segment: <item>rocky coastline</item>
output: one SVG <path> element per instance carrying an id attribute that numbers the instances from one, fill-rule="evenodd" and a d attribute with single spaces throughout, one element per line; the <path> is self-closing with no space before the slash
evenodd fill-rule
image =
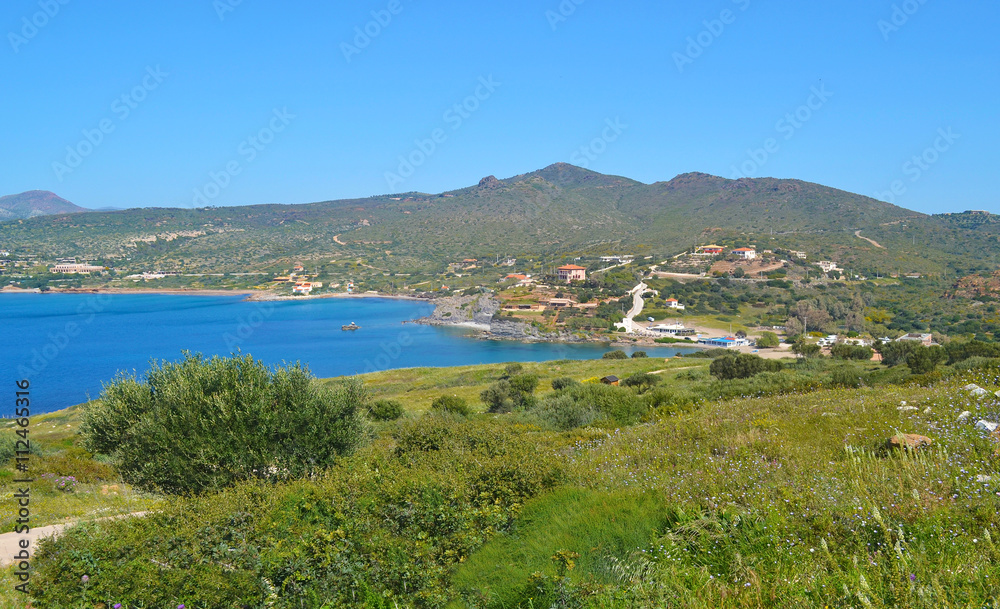
<path id="1" fill-rule="evenodd" d="M 564 332 L 547 333 L 530 324 L 517 320 L 500 318 L 501 303 L 491 294 L 478 294 L 469 296 L 453 296 L 436 299 L 432 302 L 436 305 L 435 311 L 429 316 L 415 320 L 412 323 L 434 326 L 449 326 L 473 328 L 482 331 L 482 338 L 492 340 L 512 340 L 530 342 L 594 342 L 576 333 Z"/>

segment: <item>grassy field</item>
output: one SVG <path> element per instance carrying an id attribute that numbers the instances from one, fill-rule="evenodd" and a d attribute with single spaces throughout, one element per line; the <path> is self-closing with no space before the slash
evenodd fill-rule
<path id="1" fill-rule="evenodd" d="M 397 399 L 403 402 L 411 415 L 420 415 L 426 413 L 434 399 L 444 394 L 461 396 L 481 411 L 486 408 L 479 400 L 480 393 L 503 375 L 503 365 L 477 365 L 451 368 L 417 368 L 397 370 L 369 374 L 362 377 L 375 398 Z M 707 370 L 711 360 L 684 358 L 640 358 L 623 360 L 561 360 L 550 362 L 522 364 L 524 372 L 538 376 L 541 390 L 548 390 L 553 379 L 567 376 L 579 381 L 613 375 L 623 378 L 641 372 L 658 372 L 668 379 L 677 371 L 702 368 Z M 326 379 L 326 383 L 335 383 L 341 379 Z"/>
<path id="2" fill-rule="evenodd" d="M 485 413 L 478 394 L 508 374 L 503 365 L 397 370 L 362 377 L 373 397 L 400 400 L 407 410 L 403 420 L 378 424 L 375 442 L 319 478 L 266 485 L 257 482 L 195 498 L 115 498 L 114 510 L 154 504 L 159 513 L 151 518 L 96 523 L 47 546 L 38 559 L 36 608 L 79 608 L 154 598 L 157 606 L 217 607 L 227 598 L 252 607 L 436 607 L 486 609 L 557 607 L 589 609 L 664 607 L 705 608 L 1000 608 L 1000 442 L 974 427 L 975 420 L 1000 418 L 1000 373 L 994 368 L 932 377 L 908 377 L 904 371 L 824 360 L 787 362 L 786 370 L 743 381 L 717 381 L 708 375 L 708 358 L 646 359 L 524 363 L 521 372 L 539 376 L 536 410 L 570 408 L 574 394 L 610 402 L 603 418 L 562 431 L 544 426 L 528 412 L 497 415 Z M 73 457 L 73 466 L 103 475 L 107 466 L 78 451 L 79 409 L 36 418 L 36 433 L 50 433 L 38 463 Z M 96 515 L 106 498 L 93 486 L 80 485 L 75 494 L 44 496 L 39 509 L 59 516 Z M 611 373 L 623 378 L 645 371 L 663 380 L 651 390 L 584 385 L 554 392 L 550 382 L 560 377 L 585 382 Z M 467 418 L 427 412 L 432 400 L 445 394 L 465 397 L 476 412 Z M 931 445 L 917 451 L 887 450 L 886 441 L 900 433 L 928 436 Z M 637 424 L 622 424 L 613 417 L 616 396 L 647 408 Z M 875 386 L 836 390 L 830 380 L 845 365 Z M 0 601 L 15 606 L 8 572 L 1 579 Z M 988 390 L 980 397 L 964 388 L 970 381 Z M 91 577 L 86 591 L 78 584 L 83 573 Z"/>

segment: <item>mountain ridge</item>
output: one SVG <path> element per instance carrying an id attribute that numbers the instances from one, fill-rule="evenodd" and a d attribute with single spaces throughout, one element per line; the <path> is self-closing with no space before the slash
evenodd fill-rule
<path id="1" fill-rule="evenodd" d="M 436 194 L 410 192 L 291 205 L 272 204 L 232 207 L 179 208 L 136 208 L 121 211 L 38 217 L 18 223 L 0 222 L 0 235 L 6 243 L 41 249 L 56 257 L 147 260 L 146 265 L 164 269 L 185 268 L 216 272 L 273 269 L 280 259 L 366 259 L 393 270 L 438 268 L 445 260 L 503 256 L 528 258 L 594 254 L 675 255 L 699 243 L 720 242 L 809 251 L 810 259 L 831 260 L 884 273 L 901 265 L 918 272 L 955 272 L 972 268 L 971 261 L 995 263 L 999 258 L 1000 217 L 994 216 L 929 216 L 868 197 L 809 182 L 771 178 L 731 179 L 693 171 L 652 185 L 559 162 L 535 171 L 501 179 L 490 175 L 467 187 Z M 886 247 L 879 249 L 855 235 L 858 231 Z"/>
<path id="2" fill-rule="evenodd" d="M 0 197 L 0 221 L 27 219 L 40 216 L 69 213 L 83 213 L 91 211 L 76 205 L 49 191 L 37 190 L 32 190 L 17 194 L 8 195 Z"/>

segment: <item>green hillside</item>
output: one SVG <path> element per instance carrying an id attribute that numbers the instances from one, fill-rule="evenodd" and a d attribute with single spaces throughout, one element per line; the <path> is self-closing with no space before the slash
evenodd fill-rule
<path id="1" fill-rule="evenodd" d="M 649 185 L 622 177 L 608 176 L 565 164 L 559 164 L 504 180 L 488 177 L 475 186 L 437 195 L 411 193 L 309 204 L 190 209 L 144 209 L 44 217 L 0 223 L 0 244 L 18 255 L 33 255 L 42 260 L 73 256 L 136 270 L 153 267 L 168 271 L 221 272 L 273 271 L 294 260 L 324 262 L 333 259 L 364 259 L 377 267 L 399 271 L 432 271 L 454 258 L 508 256 L 522 257 L 617 253 L 671 256 L 705 241 L 742 240 L 763 247 L 798 247 L 811 251 L 810 260 L 824 257 L 881 272 L 963 273 L 997 266 L 1000 224 L 994 216 L 943 215 L 930 217 L 866 197 L 810 183 L 772 178 L 729 180 L 695 172 Z M 885 247 L 876 247 L 854 235 L 859 230 Z"/>

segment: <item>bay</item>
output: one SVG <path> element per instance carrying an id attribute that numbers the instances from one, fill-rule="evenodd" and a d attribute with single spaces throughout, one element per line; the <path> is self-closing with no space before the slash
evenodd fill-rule
<path id="1" fill-rule="evenodd" d="M 13 416 L 15 382 L 24 378 L 31 381 L 32 413 L 37 414 L 57 410 L 98 397 L 103 384 L 112 381 L 120 372 L 142 374 L 153 360 L 179 361 L 184 351 L 223 356 L 238 352 L 251 355 L 271 366 L 300 362 L 322 378 L 402 368 L 599 358 L 609 349 L 599 344 L 528 343 L 480 340 L 472 329 L 444 328 L 402 323 L 431 313 L 434 305 L 420 301 L 374 298 L 249 302 L 241 296 L 209 296 L 132 294 L 4 294 L 0 296 L 0 368 L 9 399 L 3 400 L 0 415 Z M 653 357 L 670 357 L 684 349 L 662 348 L 644 349 Z M 341 326 L 355 321 L 362 329 L 343 332 Z"/>

